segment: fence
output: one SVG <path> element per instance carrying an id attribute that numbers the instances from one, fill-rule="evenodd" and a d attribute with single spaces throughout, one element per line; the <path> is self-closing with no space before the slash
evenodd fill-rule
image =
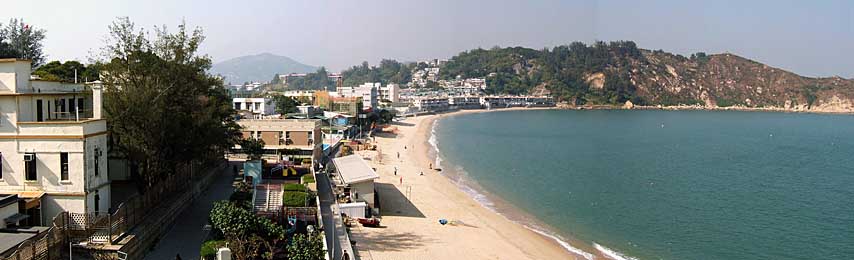
<path id="1" fill-rule="evenodd" d="M 54 217 L 51 228 L 19 244 L 9 256 L 0 259 L 5 260 L 45 260 L 64 259 L 63 253 L 70 242 L 84 242 L 103 244 L 110 244 L 114 243 L 130 230 L 143 221 L 148 213 L 163 202 L 171 202 L 171 198 L 190 192 L 194 176 L 193 167 L 188 165 L 147 191 L 144 195 L 135 197 L 123 203 L 111 214 L 106 212 L 76 213 L 63 212 Z M 200 180 L 205 186 L 214 180 L 214 174 L 207 174 Z M 192 189 L 199 188 L 193 185 Z"/>
<path id="2" fill-rule="evenodd" d="M 190 186 L 193 182 L 192 179 L 193 175 L 192 166 L 188 166 L 181 169 L 175 174 L 167 178 L 158 185 L 147 191 L 144 195 L 140 196 L 134 197 L 120 204 L 114 212 L 108 215 L 108 224 L 109 243 L 114 243 L 131 229 L 140 223 L 151 210 L 162 202 L 176 196 L 190 191 Z"/>
<path id="3" fill-rule="evenodd" d="M 61 259 L 61 251 L 65 244 L 64 235 L 64 228 L 67 218 L 66 214 L 62 213 L 55 217 L 50 228 L 25 241 L 18 245 L 10 255 L 1 259 L 6 260 L 46 260 Z"/>

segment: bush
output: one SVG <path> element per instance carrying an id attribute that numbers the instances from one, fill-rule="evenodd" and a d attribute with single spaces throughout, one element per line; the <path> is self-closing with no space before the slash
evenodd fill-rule
<path id="1" fill-rule="evenodd" d="M 289 191 L 285 191 L 283 195 L 283 205 L 289 207 L 302 207 L 306 206 L 309 198 L 309 194 L 305 192 Z"/>
<path id="2" fill-rule="evenodd" d="M 231 202 L 225 201 L 219 201 L 214 203 L 213 209 L 211 210 L 209 218 L 213 227 L 227 237 L 234 237 L 245 238 L 251 235 L 256 234 L 266 239 L 278 239 L 284 237 L 284 229 L 280 226 L 273 223 L 268 219 L 256 216 L 248 210 L 237 206 Z"/>
<path id="3" fill-rule="evenodd" d="M 200 250 L 200 254 L 203 258 L 208 259 L 212 259 L 213 256 L 214 258 L 218 249 L 219 248 L 225 246 L 226 242 L 227 241 L 221 240 L 208 240 L 210 241 L 205 241 L 202 245 Z"/>
<path id="4" fill-rule="evenodd" d="M 288 259 L 295 260 L 317 260 L 324 259 L 324 254 L 322 238 L 319 234 L 311 235 L 313 234 L 296 234 L 293 238 L 291 243 L 287 247 Z"/>
<path id="5" fill-rule="evenodd" d="M 313 175 L 311 174 L 307 174 L 302 176 L 302 182 L 305 184 L 311 183 L 315 183 L 315 179 Z"/>
<path id="6" fill-rule="evenodd" d="M 297 183 L 291 183 L 287 184 L 284 184 L 283 186 L 283 190 L 287 192 L 288 191 L 306 192 L 306 188 L 305 185 Z"/>

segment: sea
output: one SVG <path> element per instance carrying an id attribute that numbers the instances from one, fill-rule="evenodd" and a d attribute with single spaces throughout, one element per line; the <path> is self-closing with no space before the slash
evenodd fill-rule
<path id="1" fill-rule="evenodd" d="M 515 110 L 445 116 L 436 121 L 430 140 L 437 154 L 437 167 L 483 205 L 555 240 L 567 249 L 589 259 L 601 254 L 617 259 L 854 259 L 854 116 L 770 112 L 621 110 Z"/>

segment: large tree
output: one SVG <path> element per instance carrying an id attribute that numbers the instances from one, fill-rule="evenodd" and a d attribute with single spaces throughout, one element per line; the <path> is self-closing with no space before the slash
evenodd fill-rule
<path id="1" fill-rule="evenodd" d="M 231 116 L 233 112 L 230 101 L 221 81 L 206 72 L 212 65 L 209 57 L 197 54 L 197 50 L 204 39 L 201 28 L 188 32 L 185 24 L 179 25 L 176 33 L 171 33 L 164 27 L 156 28 L 152 38 L 143 30 L 137 30 L 129 18 L 120 18 L 109 27 L 110 35 L 107 46 L 102 50 L 102 79 L 105 89 L 104 109 L 114 142 L 113 147 L 124 153 L 133 164 L 140 166 L 141 187 L 145 189 L 191 162 L 206 163 L 221 159 L 225 150 L 229 148 L 236 142 L 239 128 Z"/>
<path id="2" fill-rule="evenodd" d="M 12 18 L 7 26 L 0 26 L 0 58 L 12 58 L 27 59 L 32 61 L 32 67 L 37 67 L 43 64 L 45 58 L 42 51 L 42 42 L 45 37 L 45 30 L 36 28 L 30 25 L 24 23 L 24 21 Z"/>

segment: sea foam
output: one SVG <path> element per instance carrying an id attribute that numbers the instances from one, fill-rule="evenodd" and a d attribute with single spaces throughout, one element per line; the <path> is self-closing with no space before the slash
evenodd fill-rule
<path id="1" fill-rule="evenodd" d="M 618 260 L 639 260 L 636 258 L 630 257 L 617 252 L 609 248 L 600 245 L 594 242 L 594 247 L 605 255 L 613 259 Z"/>
<path id="2" fill-rule="evenodd" d="M 595 256 L 578 248 L 574 247 L 557 235 L 542 228 L 526 224 L 509 218 L 504 214 L 496 210 L 494 203 L 484 194 L 480 192 L 469 184 L 466 178 L 467 174 L 463 167 L 454 167 L 455 172 L 460 176 L 455 177 L 444 174 L 447 177 L 459 188 L 465 193 L 471 197 L 482 206 L 495 213 L 530 230 L 553 240 L 566 250 L 570 252 L 581 256 L 588 260 L 594 260 Z M 436 120 L 432 124 L 430 136 L 427 142 L 431 145 L 436 156 L 435 162 L 436 168 L 441 168 L 441 155 L 436 134 L 436 127 L 440 121 Z M 631 258 L 620 258 L 616 260 L 638 260 Z"/>

